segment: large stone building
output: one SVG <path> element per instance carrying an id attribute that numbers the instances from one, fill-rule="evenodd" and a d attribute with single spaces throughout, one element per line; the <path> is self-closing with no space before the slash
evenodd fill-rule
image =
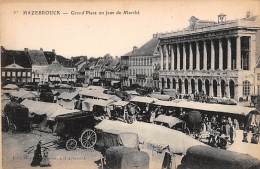
<path id="1" fill-rule="evenodd" d="M 256 16 L 251 16 L 248 12 L 246 18 L 235 20 L 226 21 L 226 15 L 222 14 L 218 15 L 218 22 L 216 22 L 201 20 L 193 16 L 189 19 L 191 25 L 183 30 L 169 33 L 160 33 L 160 46 L 159 48 L 161 57 L 160 84 L 161 88 L 171 88 L 175 89 L 181 93 L 186 93 L 203 92 L 210 96 L 219 97 L 225 97 L 237 99 L 246 98 L 251 95 L 256 94 L 256 90 L 255 75 L 256 62 L 260 55 L 260 19 Z"/>
<path id="2" fill-rule="evenodd" d="M 137 84 L 144 87 L 159 87 L 159 80 L 158 76 L 155 76 L 157 68 L 157 66 L 160 56 L 158 49 L 158 45 L 159 41 L 158 38 L 158 34 L 154 34 L 152 39 L 150 40 L 142 46 L 139 48 L 135 47 L 134 46 L 132 51 L 122 56 L 121 59 L 128 59 L 128 81 L 129 81 L 128 85 L 130 86 L 134 84 Z"/>

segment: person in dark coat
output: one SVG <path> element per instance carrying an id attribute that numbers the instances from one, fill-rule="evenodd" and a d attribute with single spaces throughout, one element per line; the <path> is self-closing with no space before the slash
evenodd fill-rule
<path id="1" fill-rule="evenodd" d="M 42 161 L 41 146 L 41 141 L 39 141 L 36 147 L 36 150 L 34 152 L 34 156 L 32 161 L 31 164 L 32 167 L 39 166 L 41 161 Z"/>

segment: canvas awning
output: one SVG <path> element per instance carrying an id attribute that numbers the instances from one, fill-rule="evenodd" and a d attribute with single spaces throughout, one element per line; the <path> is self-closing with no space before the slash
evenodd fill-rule
<path id="1" fill-rule="evenodd" d="M 96 129 L 101 130 L 105 132 L 108 132 L 116 130 L 122 133 L 127 132 L 129 132 L 138 134 L 139 138 L 146 143 L 149 144 L 157 145 L 163 147 L 169 146 L 173 151 L 175 153 L 180 153 L 185 154 L 188 148 L 189 148 L 196 145 L 206 145 L 199 141 L 179 131 L 171 129 L 161 126 L 149 123 L 139 122 L 137 121 L 130 124 L 118 121 L 107 120 L 105 119 L 95 126 Z"/>
<path id="2" fill-rule="evenodd" d="M 11 96 L 19 98 L 24 98 L 22 99 L 27 98 L 34 98 L 38 96 L 30 91 L 22 90 L 18 90 L 20 91 L 12 91 L 10 94 Z"/>
<path id="3" fill-rule="evenodd" d="M 134 97 L 129 101 L 133 102 L 137 102 L 148 103 L 152 103 L 156 101 L 157 99 L 149 97 L 137 96 Z"/>
<path id="4" fill-rule="evenodd" d="M 160 100 L 167 101 L 172 97 L 168 95 L 154 94 L 150 94 L 150 97 L 155 98 Z"/>
<path id="5" fill-rule="evenodd" d="M 50 103 L 46 102 L 34 101 L 25 99 L 21 104 L 27 107 L 28 108 L 30 113 L 34 113 L 40 115 L 46 115 L 48 120 L 55 120 L 55 117 L 61 115 L 77 112 L 81 111 L 79 110 L 70 110 L 66 109 L 59 105 L 55 103 Z"/>
<path id="6" fill-rule="evenodd" d="M 99 79 L 93 79 L 92 83 L 93 82 L 99 82 L 101 80 Z"/>
<path id="7" fill-rule="evenodd" d="M 14 84 L 7 84 L 7 85 L 3 87 L 3 89 L 10 90 L 15 90 L 20 88 L 16 85 Z"/>
<path id="8" fill-rule="evenodd" d="M 157 101 L 153 104 L 164 106 L 172 107 L 183 108 L 201 111 L 215 112 L 228 113 L 242 115 L 246 115 L 253 110 L 255 110 L 255 108 L 251 108 L 237 105 L 225 105 L 221 104 L 205 103 L 191 101 L 183 100 L 166 101 L 162 101 L 160 100 L 158 101 Z"/>
<path id="9" fill-rule="evenodd" d="M 111 86 L 112 85 L 119 83 L 120 83 L 120 81 L 112 80 L 111 82 Z"/>
<path id="10" fill-rule="evenodd" d="M 184 122 L 183 121 L 175 117 L 163 115 L 159 115 L 158 117 L 154 119 L 154 122 L 159 122 L 168 124 L 170 128 L 171 128 L 177 124 L 180 123 Z"/>
<path id="11" fill-rule="evenodd" d="M 119 101 L 111 103 L 111 105 L 118 106 L 125 106 L 130 103 L 127 101 Z"/>
<path id="12" fill-rule="evenodd" d="M 67 100 L 71 100 L 76 97 L 79 93 L 77 91 L 75 92 L 65 92 L 61 93 L 58 97 L 60 99 Z"/>

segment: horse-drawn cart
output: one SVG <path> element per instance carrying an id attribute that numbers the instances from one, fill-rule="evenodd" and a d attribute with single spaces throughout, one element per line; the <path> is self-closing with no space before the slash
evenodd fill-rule
<path id="1" fill-rule="evenodd" d="M 95 131 L 93 130 L 96 123 L 96 121 L 94 118 L 93 114 L 86 112 L 77 112 L 75 113 L 68 114 L 57 116 L 56 118 L 57 126 L 55 131 L 58 136 L 60 136 L 61 141 L 66 144 L 65 145 L 67 150 L 73 150 L 77 148 L 78 143 L 80 143 L 83 148 L 92 148 L 95 144 L 97 140 L 97 136 Z"/>

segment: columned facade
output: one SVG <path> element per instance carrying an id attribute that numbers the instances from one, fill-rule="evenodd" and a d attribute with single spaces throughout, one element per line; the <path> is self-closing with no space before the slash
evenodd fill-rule
<path id="1" fill-rule="evenodd" d="M 225 26 L 216 24 L 204 32 L 193 30 L 188 30 L 181 33 L 177 32 L 161 34 L 159 47 L 163 51 L 159 52 L 164 56 L 161 56 L 161 63 L 162 67 L 160 73 L 160 79 L 166 81 L 168 77 L 171 80 L 169 88 L 175 89 L 182 94 L 188 94 L 197 92 L 201 92 L 213 97 L 223 97 L 232 98 L 237 100 L 241 97 L 245 97 L 254 93 L 253 85 L 255 61 L 256 57 L 256 30 L 242 30 L 238 27 L 235 29 L 224 29 Z M 167 49 L 170 49 L 171 59 L 171 69 L 168 68 L 169 56 Z M 166 44 L 170 48 L 165 48 Z M 215 29 L 217 31 L 211 31 Z"/>

